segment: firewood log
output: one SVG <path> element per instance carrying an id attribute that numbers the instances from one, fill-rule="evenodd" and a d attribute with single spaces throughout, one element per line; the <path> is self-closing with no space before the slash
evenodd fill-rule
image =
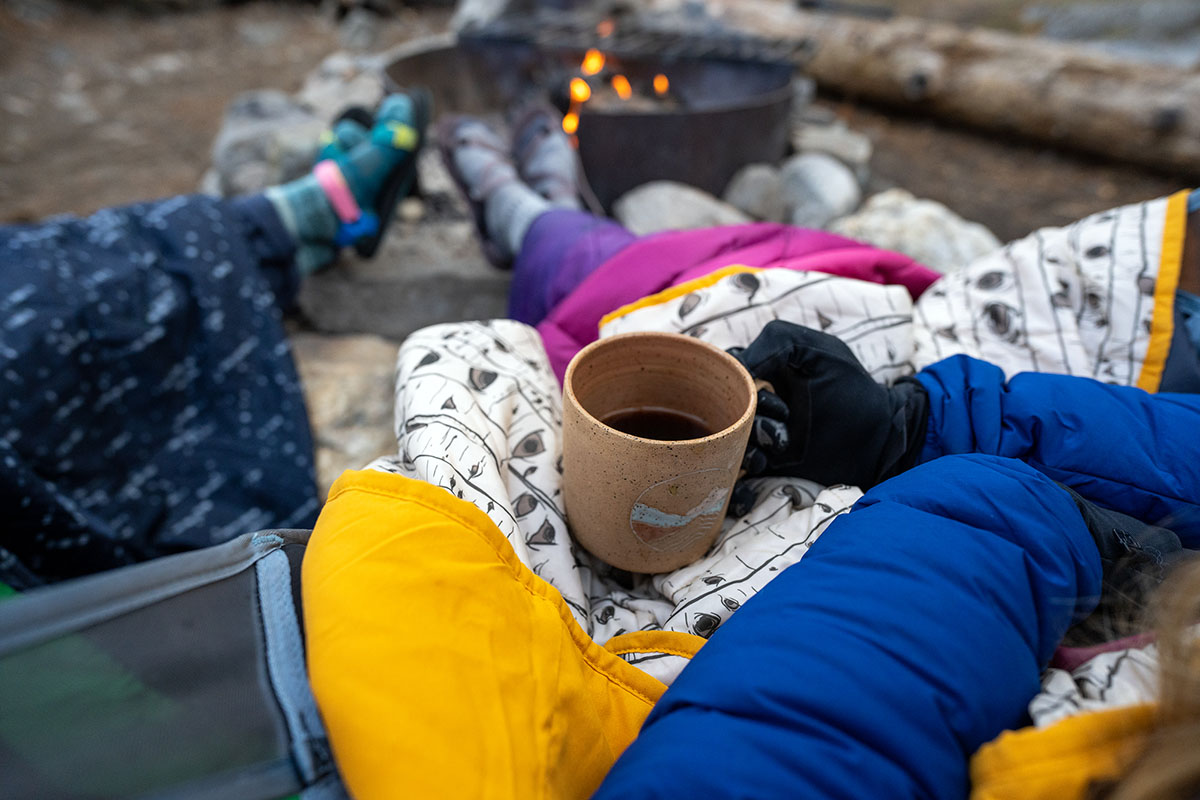
<path id="1" fill-rule="evenodd" d="M 886 21 L 806 12 L 787 3 L 768 0 L 714 0 L 709 6 L 732 28 L 766 37 L 805 40 L 811 44 L 808 71 L 824 89 L 884 105 L 903 108 L 983 129 L 1192 176 L 1200 176 L 1200 71 L 1121 60 L 1077 45 L 900 16 Z"/>

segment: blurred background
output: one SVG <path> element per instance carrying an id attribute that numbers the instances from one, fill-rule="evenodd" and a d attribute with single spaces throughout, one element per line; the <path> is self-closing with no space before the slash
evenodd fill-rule
<path id="1" fill-rule="evenodd" d="M 725 12 L 759 9 L 733 22 L 757 36 L 779 36 L 783 18 L 800 41 L 813 18 L 831 18 L 851 33 L 834 45 L 815 35 L 819 78 L 804 91 L 787 133 L 790 157 L 740 173 L 724 193 L 680 195 L 669 187 L 646 193 L 616 216 L 637 232 L 759 219 L 792 221 L 837 231 L 910 255 L 939 269 L 953 268 L 1007 240 L 1119 205 L 1157 197 L 1200 183 L 1200 137 L 1194 136 L 1200 83 L 1200 0 L 753 0 L 724 0 Z M 380 69 L 402 49 L 466 23 L 557 4 L 552 0 L 246 0 L 0 0 L 0 223 L 24 222 L 182 193 L 240 194 L 295 177 L 310 168 L 318 134 L 345 104 L 378 101 Z M 396 232 L 373 263 L 351 258 L 305 282 L 298 311 L 288 321 L 317 442 L 320 484 L 395 448 L 391 430 L 391 385 L 396 343 L 418 327 L 445 320 L 504 316 L 509 277 L 483 261 L 464 205 L 431 148 L 420 159 L 421 196 L 402 203 Z M 983 57 L 971 69 L 1026 73 L 1028 104 L 977 94 L 957 97 L 958 117 L 970 116 L 972 103 L 992 107 L 992 117 L 1052 114 L 1040 139 L 923 108 L 920 96 L 957 76 L 956 37 L 965 30 Z M 917 102 L 868 103 L 871 61 L 887 60 L 892 31 L 904 31 L 936 65 L 893 63 L 901 89 Z M 723 0 L 623 0 L 685 23 L 705 16 Z M 1102 153 L 1110 122 L 1113 140 L 1171 143 L 1183 160 L 1155 163 L 1156 143 L 1133 152 Z M 1053 143 L 1065 132 L 1095 126 L 1091 151 Z M 859 56 L 857 26 L 876 25 L 873 54 Z M 1039 81 L 1063 77 L 1069 96 L 1039 96 Z M 802 197 L 801 208 L 782 207 L 779 194 Z M 824 162 L 787 165 L 813 152 Z M 1105 116 L 1100 123 L 1086 117 L 1102 105 Z M 1156 105 L 1137 107 L 1150 94 Z"/>
<path id="2" fill-rule="evenodd" d="M 242 91 L 270 87 L 292 93 L 324 58 L 335 51 L 373 52 L 446 28 L 453 11 L 451 2 L 253 0 L 235 3 L 218 0 L 2 0 L 0 14 L 0 222 L 27 221 L 62 212 L 85 213 L 104 206 L 195 190 L 207 168 L 226 106 Z M 890 183 L 950 205 L 960 213 L 990 226 L 1004 240 L 1043 224 L 1060 224 L 1086 213 L 1081 196 L 1094 196 L 1108 205 L 1167 192 L 1178 181 L 1101 160 L 1080 159 L 987 136 L 940 129 L 925 121 L 887 115 L 840 97 L 832 105 L 838 115 L 868 135 L 874 144 L 872 171 L 876 188 Z M 898 14 L 1085 43 L 1125 57 L 1195 68 L 1200 62 L 1200 1 L 1191 0 L 866 0 L 860 4 L 829 4 L 835 10 L 883 9 Z"/>

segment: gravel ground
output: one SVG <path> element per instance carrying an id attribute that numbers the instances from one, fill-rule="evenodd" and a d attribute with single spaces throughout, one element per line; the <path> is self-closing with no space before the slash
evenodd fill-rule
<path id="1" fill-rule="evenodd" d="M 294 91 L 322 58 L 343 46 L 338 24 L 311 5 L 258 3 L 151 17 L 119 11 L 95 12 L 61 3 L 25 3 L 21 16 L 0 3 L 0 156 L 0 221 L 29 221 L 60 212 L 85 213 L 105 206 L 194 191 L 209 162 L 211 146 L 228 102 L 241 91 L 265 87 Z M 408 13 L 379 22 L 374 43 L 380 49 L 444 26 L 445 12 Z"/>

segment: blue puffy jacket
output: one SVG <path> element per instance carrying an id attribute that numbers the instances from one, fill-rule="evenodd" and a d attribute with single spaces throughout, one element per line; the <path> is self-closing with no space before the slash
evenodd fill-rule
<path id="1" fill-rule="evenodd" d="M 800 562 L 781 574 L 723 625 L 664 696 L 596 795 L 603 798 L 688 797 L 964 798 L 969 791 L 967 765 L 971 753 L 1005 729 L 1026 724 L 1026 704 L 1039 688 L 1039 675 L 1069 625 L 1091 611 L 1102 585 L 1097 547 L 1064 483 L 1099 505 L 1175 529 L 1187 548 L 1200 544 L 1200 397 L 1155 395 L 1078 378 L 1037 374 L 1019 375 L 1006 385 L 999 369 L 961 356 L 933 365 L 918 376 L 931 396 L 925 463 L 870 490 L 849 514 L 836 519 Z"/>

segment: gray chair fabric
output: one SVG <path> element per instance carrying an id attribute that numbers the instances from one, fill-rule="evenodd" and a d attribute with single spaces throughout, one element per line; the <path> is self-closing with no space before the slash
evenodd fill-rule
<path id="1" fill-rule="evenodd" d="M 0 600 L 0 798 L 168 798 L 181 800 L 345 797 L 306 675 L 298 574 L 308 531 L 269 531 L 246 535 L 216 547 L 174 555 Z"/>

